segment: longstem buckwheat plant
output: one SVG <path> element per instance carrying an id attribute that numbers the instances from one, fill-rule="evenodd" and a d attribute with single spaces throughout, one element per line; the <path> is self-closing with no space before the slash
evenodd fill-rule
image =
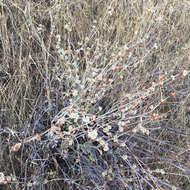
<path id="1" fill-rule="evenodd" d="M 20 122 L 16 124 L 11 123 L 0 130 L 3 151 L 0 162 L 5 163 L 5 157 L 10 157 L 7 169 L 1 163 L 1 169 L 0 183 L 5 185 L 9 183 L 23 189 L 88 189 L 117 189 L 121 190 L 148 189 L 177 189 L 188 188 L 190 173 L 190 166 L 188 161 L 189 145 L 188 113 L 189 97 L 189 57 L 185 52 L 188 48 L 189 23 L 187 20 L 189 12 L 185 1 L 164 2 L 150 1 L 143 2 L 118 0 L 114 1 L 93 1 L 86 0 L 77 2 L 67 1 L 48 1 L 41 4 L 34 2 L 27 2 L 25 9 L 20 3 L 11 5 L 2 3 L 1 14 L 7 17 L 7 24 L 1 26 L 1 32 L 11 44 L 10 49 L 5 46 L 6 41 L 1 38 L 0 51 L 7 55 L 1 58 L 4 70 L 2 75 L 8 73 L 12 78 L 0 81 L 1 92 L 2 110 L 15 110 L 0 114 L 7 121 L 12 117 Z M 19 11 L 16 21 L 9 22 L 15 14 L 12 9 Z M 12 37 L 16 39 L 15 49 Z M 12 16 L 8 17 L 7 12 L 11 12 Z M 186 14 L 181 14 L 183 8 Z M 12 55 L 14 60 L 8 60 Z M 15 31 L 15 24 L 19 29 Z"/>

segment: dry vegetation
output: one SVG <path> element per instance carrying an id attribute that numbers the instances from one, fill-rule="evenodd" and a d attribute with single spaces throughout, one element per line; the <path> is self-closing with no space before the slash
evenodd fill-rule
<path id="1" fill-rule="evenodd" d="M 190 2 L 186 0 L 135 0 L 27 0 L 2 1 L 0 3 L 0 150 L 0 189 L 61 190 L 146 190 L 190 190 L 190 96 Z"/>

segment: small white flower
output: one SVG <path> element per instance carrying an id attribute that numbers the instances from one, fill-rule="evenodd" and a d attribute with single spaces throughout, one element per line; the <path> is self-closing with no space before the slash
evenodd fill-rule
<path id="1" fill-rule="evenodd" d="M 157 169 L 155 170 L 154 171 L 154 172 L 159 173 L 161 173 L 163 176 L 165 173 L 166 172 L 162 169 Z"/>
<path id="2" fill-rule="evenodd" d="M 76 84 L 80 84 L 82 82 L 78 79 L 76 79 L 75 82 Z"/>
<path id="3" fill-rule="evenodd" d="M 99 74 L 97 77 L 97 79 L 101 81 L 102 79 L 102 74 Z"/>
<path id="4" fill-rule="evenodd" d="M 91 73 L 94 78 L 97 74 L 96 72 L 95 72 L 93 72 Z"/>
<path id="5" fill-rule="evenodd" d="M 56 48 L 58 51 L 59 53 L 60 45 L 58 44 L 57 43 Z"/>
<path id="6" fill-rule="evenodd" d="M 65 55 L 65 52 L 63 48 L 60 48 L 58 51 L 59 54 L 63 56 Z"/>
<path id="7" fill-rule="evenodd" d="M 119 126 L 119 132 L 123 132 L 124 130 L 125 129 L 121 126 Z"/>
<path id="8" fill-rule="evenodd" d="M 122 52 L 121 51 L 117 54 L 120 56 L 122 56 Z"/>
<path id="9" fill-rule="evenodd" d="M 156 42 L 153 47 L 156 49 L 158 49 L 158 44 Z"/>
<path id="10" fill-rule="evenodd" d="M 82 84 L 80 85 L 81 89 L 84 89 L 85 87 L 86 86 Z"/>
<path id="11" fill-rule="evenodd" d="M 164 17 L 161 16 L 157 17 L 156 21 L 157 20 L 159 22 L 160 22 L 164 19 L 162 18 Z"/>
<path id="12" fill-rule="evenodd" d="M 153 104 L 152 106 L 151 104 L 150 109 L 153 110 L 154 108 Z"/>
<path id="13" fill-rule="evenodd" d="M 68 129 L 69 129 L 70 132 L 73 131 L 73 126 L 70 125 Z"/>
<path id="14" fill-rule="evenodd" d="M 64 124 L 66 120 L 64 119 L 66 118 L 63 117 L 59 118 L 57 122 L 55 123 L 60 126 Z"/>
<path id="15" fill-rule="evenodd" d="M 175 76 L 173 75 L 171 75 L 171 79 L 174 80 L 175 80 Z"/>
<path id="16" fill-rule="evenodd" d="M 78 91 L 77 90 L 73 90 L 72 95 L 73 93 L 74 98 L 75 97 L 78 95 Z"/>
<path id="17" fill-rule="evenodd" d="M 108 173 L 112 174 L 113 173 L 112 168 L 109 168 Z"/>
<path id="18" fill-rule="evenodd" d="M 72 138 L 71 140 L 70 138 L 68 142 L 70 147 L 71 145 L 72 147 L 73 142 Z"/>
<path id="19" fill-rule="evenodd" d="M 61 35 L 57 34 L 56 37 L 58 40 L 59 42 L 61 39 Z"/>
<path id="20" fill-rule="evenodd" d="M 0 172 L 0 178 L 1 182 L 0 180 L 1 183 L 4 179 L 5 181 L 5 177 L 4 173 Z"/>
<path id="21" fill-rule="evenodd" d="M 128 50 L 129 48 L 126 44 L 124 47 L 124 50 Z"/>
<path id="22" fill-rule="evenodd" d="M 187 70 L 183 70 L 183 76 L 185 76 L 189 73 L 188 72 Z"/>
<path id="23" fill-rule="evenodd" d="M 138 129 L 136 126 L 133 130 L 132 128 L 132 132 L 135 133 L 139 130 Z"/>
<path id="24" fill-rule="evenodd" d="M 120 144 L 121 147 L 125 147 L 126 146 L 125 142 L 124 142 Z"/>
<path id="25" fill-rule="evenodd" d="M 118 136 L 116 134 L 113 139 L 114 142 L 118 143 Z"/>
<path id="26" fill-rule="evenodd" d="M 90 118 L 87 116 L 85 117 L 83 117 L 83 122 L 87 122 L 86 123 L 90 122 Z"/>
<path id="27" fill-rule="evenodd" d="M 73 119 L 78 119 L 79 117 L 78 113 L 76 113 L 72 112 L 71 114 L 70 112 L 70 117 Z"/>
<path id="28" fill-rule="evenodd" d="M 138 126 L 139 131 L 140 131 L 144 134 L 145 134 L 149 135 L 150 133 L 150 131 L 142 126 L 140 123 Z"/>
<path id="29" fill-rule="evenodd" d="M 91 118 L 91 120 L 95 120 L 96 119 L 96 115 L 92 115 Z"/>
<path id="30" fill-rule="evenodd" d="M 129 157 L 126 155 L 124 155 L 121 157 L 125 160 Z"/>
<path id="31" fill-rule="evenodd" d="M 103 147 L 105 143 L 105 142 L 102 138 L 98 138 L 97 140 Z"/>
<path id="32" fill-rule="evenodd" d="M 66 30 L 70 32 L 72 31 L 72 29 L 70 25 L 68 24 L 66 24 L 65 27 Z"/>
<path id="33" fill-rule="evenodd" d="M 99 111 L 102 111 L 102 107 L 99 106 Z"/>
<path id="34" fill-rule="evenodd" d="M 102 176 L 105 177 L 107 175 L 107 171 L 105 170 L 106 171 L 102 172 Z"/>
<path id="35" fill-rule="evenodd" d="M 125 124 L 125 122 L 123 121 L 119 121 L 118 124 L 120 126 L 124 126 Z"/>
<path id="36" fill-rule="evenodd" d="M 109 127 L 111 126 L 108 126 L 104 128 L 103 131 L 104 133 L 108 133 L 111 128 Z"/>
<path id="37" fill-rule="evenodd" d="M 89 41 L 90 40 L 87 36 L 85 39 L 85 41 Z"/>
<path id="38" fill-rule="evenodd" d="M 112 127 L 113 126 L 109 125 L 107 127 L 110 131 Z"/>
<path id="39" fill-rule="evenodd" d="M 178 189 L 174 186 L 172 186 L 172 190 L 176 190 Z"/>
<path id="40" fill-rule="evenodd" d="M 105 144 L 105 145 L 103 149 L 104 151 L 108 151 L 109 149 L 108 144 Z"/>
<path id="41" fill-rule="evenodd" d="M 97 130 L 95 128 L 95 130 L 88 132 L 88 137 L 93 140 L 95 140 L 97 138 L 98 134 Z"/>

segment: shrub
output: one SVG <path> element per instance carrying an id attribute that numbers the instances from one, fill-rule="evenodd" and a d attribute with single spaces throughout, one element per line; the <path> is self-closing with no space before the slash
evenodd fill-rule
<path id="1" fill-rule="evenodd" d="M 0 182 L 4 189 L 12 188 L 21 189 L 106 189 L 188 189 L 190 169 L 188 160 L 189 144 L 189 114 L 189 67 L 188 46 L 189 34 L 188 7 L 186 1 L 169 1 L 163 2 L 151 1 L 140 3 L 136 1 L 87 1 L 71 1 L 33 2 L 1 3 L 1 10 L 2 20 L 0 46 L 2 65 L 0 69 L 1 109 L 1 144 L 2 152 L 0 160 Z"/>

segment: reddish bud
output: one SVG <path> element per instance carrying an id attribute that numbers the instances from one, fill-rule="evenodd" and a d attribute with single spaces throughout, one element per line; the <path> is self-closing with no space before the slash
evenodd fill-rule
<path id="1" fill-rule="evenodd" d="M 11 152 L 18 152 L 21 146 L 21 143 L 19 143 L 15 144 L 15 145 L 11 147 Z"/>

